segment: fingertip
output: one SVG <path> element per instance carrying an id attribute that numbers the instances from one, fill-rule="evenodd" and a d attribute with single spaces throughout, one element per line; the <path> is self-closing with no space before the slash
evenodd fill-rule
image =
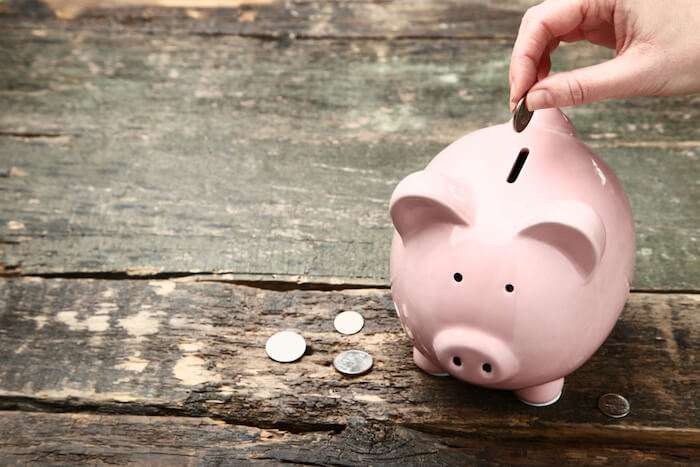
<path id="1" fill-rule="evenodd" d="M 554 103 L 552 95 L 548 89 L 534 89 L 529 92 L 526 97 L 525 104 L 526 108 L 531 111 L 554 107 Z"/>
<path id="2" fill-rule="evenodd" d="M 517 95 L 515 91 L 515 87 L 511 86 L 511 88 L 509 100 L 509 104 L 510 112 L 514 113 L 515 109 L 520 98 L 521 97 Z"/>

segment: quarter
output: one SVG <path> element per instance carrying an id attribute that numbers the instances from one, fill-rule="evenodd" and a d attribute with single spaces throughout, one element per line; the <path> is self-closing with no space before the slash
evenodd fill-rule
<path id="1" fill-rule="evenodd" d="M 526 128 L 530 121 L 534 112 L 528 110 L 525 104 L 525 99 L 527 95 L 526 93 L 521 99 L 516 106 L 513 117 L 513 127 L 516 132 L 520 133 Z"/>
<path id="2" fill-rule="evenodd" d="M 629 414 L 630 410 L 630 404 L 623 396 L 613 393 L 606 393 L 599 397 L 598 404 L 599 410 L 605 415 L 614 418 L 622 418 Z"/>
<path id="3" fill-rule="evenodd" d="M 373 359 L 368 353 L 358 350 L 350 350 L 339 353 L 334 359 L 333 363 L 336 370 L 345 375 L 359 375 L 365 373 L 370 370 L 373 364 Z"/>

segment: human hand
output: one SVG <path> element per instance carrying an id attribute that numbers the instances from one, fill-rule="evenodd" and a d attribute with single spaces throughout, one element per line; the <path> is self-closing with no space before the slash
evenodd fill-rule
<path id="1" fill-rule="evenodd" d="M 510 64 L 510 108 L 512 113 L 519 99 L 527 92 L 526 106 L 529 110 L 574 105 L 605 99 L 647 95 L 674 95 L 700 92 L 700 0 L 547 0 L 525 12 L 516 40 Z M 551 69 L 550 55 L 561 42 L 574 42 L 583 40 L 616 49 L 615 59 L 595 65 L 548 76 Z"/>

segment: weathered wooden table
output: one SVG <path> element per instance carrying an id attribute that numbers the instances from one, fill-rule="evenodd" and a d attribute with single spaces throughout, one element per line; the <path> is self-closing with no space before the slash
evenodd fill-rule
<path id="1" fill-rule="evenodd" d="M 404 175 L 421 168 L 445 145 L 468 131 L 509 119 L 507 71 L 513 38 L 528 0 L 448 2 L 299 0 L 142 1 L 136 2 L 61 0 L 0 0 L 0 291 L 0 464 L 60 463 L 229 464 L 257 461 L 316 465 L 413 464 L 563 464 L 669 465 L 700 463 L 700 334 L 698 240 L 700 232 L 700 98 L 696 96 L 611 101 L 567 109 L 583 140 L 601 154 L 618 173 L 631 199 L 638 236 L 637 267 L 631 296 L 615 330 L 595 356 L 567 379 L 563 399 L 552 407 L 527 407 L 507 392 L 480 389 L 454 380 L 430 377 L 413 366 L 410 345 L 395 316 L 388 286 L 388 259 L 392 230 L 386 207 L 393 188 Z M 304 335 L 310 348 L 299 362 L 279 365 L 266 357 L 263 344 L 276 331 L 289 329 Z M 362 348 L 376 359 L 372 372 L 350 379 L 334 371 L 331 361 L 340 350 Z M 583 66 L 612 56 L 607 50 L 574 44 L 556 51 L 555 69 Z M 624 419 L 610 419 L 597 410 L 597 397 L 611 391 L 629 399 L 632 412 Z M 341 310 L 359 310 L 367 321 L 362 333 L 344 337 L 333 330 L 333 317 Z"/>

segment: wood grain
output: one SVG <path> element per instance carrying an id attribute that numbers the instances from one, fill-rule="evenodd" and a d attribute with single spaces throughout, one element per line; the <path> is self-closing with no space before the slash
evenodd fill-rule
<path id="1" fill-rule="evenodd" d="M 4 279 L 0 285 L 0 409 L 209 417 L 232 424 L 297 431 L 337 431 L 356 420 L 406 427 L 447 436 L 475 435 L 483 438 L 520 440 L 536 438 L 559 443 L 585 442 L 627 445 L 700 447 L 698 340 L 698 295 L 660 294 L 632 294 L 620 321 L 602 348 L 581 368 L 567 378 L 563 399 L 547 409 L 524 406 L 509 392 L 477 388 L 455 380 L 428 376 L 413 366 L 410 343 L 401 330 L 387 290 L 273 292 L 228 284 L 173 281 L 54 279 Z M 263 349 L 268 336 L 286 329 L 300 332 L 308 343 L 307 355 L 294 364 L 279 364 L 267 358 Z M 340 350 L 363 348 L 375 358 L 371 373 L 355 378 L 343 377 L 332 368 L 332 359 Z M 619 420 L 608 419 L 596 409 L 598 396 L 608 392 L 620 393 L 631 402 L 631 415 Z M 343 336 L 332 329 L 333 316 L 343 310 L 360 310 L 367 325 L 359 335 Z"/>
<path id="2" fill-rule="evenodd" d="M 3 465 L 52 464 L 240 465 L 249 463 L 324 465 L 694 465 L 700 463 L 700 368 L 698 364 L 700 267 L 698 262 L 700 111 L 698 96 L 620 100 L 567 109 L 582 138 L 606 159 L 622 179 L 635 213 L 638 247 L 634 289 L 677 293 L 633 293 L 616 328 L 598 352 L 567 379 L 562 401 L 540 410 L 520 403 L 511 394 L 426 375 L 413 366 L 409 341 L 402 333 L 386 286 L 391 233 L 387 203 L 394 186 L 408 173 L 422 168 L 442 147 L 467 132 L 507 120 L 507 66 L 521 14 L 534 0 L 361 1 L 317 0 L 0 0 L 0 276 L 43 276 L 0 279 L 0 461 Z M 305 356 L 294 364 L 279 364 L 266 357 L 263 344 L 275 331 L 298 330 L 309 344 Z M 370 374 L 347 378 L 333 370 L 332 357 L 349 348 L 366 349 L 376 361 Z M 594 47 L 562 46 L 554 56 L 554 71 L 605 61 L 612 53 Z M 626 419 L 607 419 L 596 407 L 598 396 L 609 391 L 624 395 L 633 407 Z M 333 316 L 349 308 L 363 313 L 367 324 L 359 335 L 343 336 L 332 330 Z"/>
<path id="3" fill-rule="evenodd" d="M 406 0 L 380 1 L 376 0 L 352 1 L 323 0 L 310 2 L 303 0 L 182 0 L 47 0 L 43 2 L 35 0 L 6 0 L 5 10 L 0 12 L 0 20 L 11 26 L 24 26 L 39 19 L 44 26 L 72 28 L 76 26 L 107 30 L 135 29 L 160 34 L 191 34 L 211 36 L 231 35 L 275 39 L 290 37 L 308 39 L 331 38 L 423 38 L 505 38 L 512 40 L 517 32 L 522 13 L 537 0 L 506 1 L 474 0 L 467 2 L 456 0 L 436 2 L 417 2 Z"/>
<path id="4" fill-rule="evenodd" d="M 324 465 L 348 466 L 355 465 L 467 465 L 482 466 L 505 465 L 635 465 L 639 466 L 686 465 L 699 459 L 697 449 L 669 446 L 653 450 L 640 446 L 593 445 L 585 443 L 574 443 L 570 445 L 522 443 L 505 443 L 476 436 L 440 437 L 403 427 L 389 426 L 378 423 L 353 422 L 340 431 L 293 433 L 279 430 L 231 425 L 207 418 L 72 414 L 53 414 L 0 411 L 0 452 L 4 465 L 51 464 L 94 464 L 203 465 L 240 465 L 244 463 Z"/>
<path id="5" fill-rule="evenodd" d="M 392 231 L 386 205 L 394 186 L 410 172 L 421 169 L 444 146 L 466 132 L 507 120 L 507 68 L 511 43 L 492 41 L 263 41 L 225 37 L 158 37 L 133 31 L 111 33 L 38 29 L 3 29 L 0 40 L 0 109 L 0 179 L 0 265 L 5 274 L 131 274 L 182 273 L 227 274 L 236 279 L 380 285 L 387 284 L 389 247 Z M 639 289 L 697 290 L 700 276 L 697 240 L 700 227 L 697 155 L 700 147 L 698 97 L 617 101 L 578 107 L 569 111 L 583 140 L 592 145 L 618 173 L 629 194 L 638 230 L 638 265 L 633 286 Z M 564 47 L 560 52 L 560 66 L 583 65 L 605 58 L 598 49 Z"/>

